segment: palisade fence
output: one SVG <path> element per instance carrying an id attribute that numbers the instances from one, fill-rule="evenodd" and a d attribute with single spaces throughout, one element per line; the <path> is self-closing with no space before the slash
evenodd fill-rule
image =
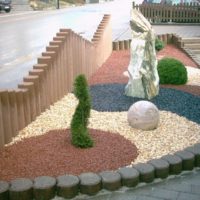
<path id="1" fill-rule="evenodd" d="M 181 23 L 200 23 L 200 5 L 196 3 L 184 3 L 176 5 L 160 4 L 153 3 L 149 3 L 137 5 L 133 2 L 133 8 L 141 11 L 141 12 L 144 16 L 146 18 L 152 23 L 170 22 Z"/>
<path id="2" fill-rule="evenodd" d="M 18 89 L 12 90 L 0 90 L 0 148 L 11 141 L 13 137 L 17 135 L 19 131 L 25 127 L 44 111 L 61 98 L 68 93 L 72 91 L 73 82 L 76 76 L 81 73 L 85 74 L 87 78 L 101 66 L 110 55 L 112 51 L 112 37 L 110 21 L 110 16 L 105 14 L 95 33 L 91 42 L 78 35 L 69 29 L 61 29 L 46 48 L 46 52 L 42 53 L 41 57 L 39 57 L 36 65 L 34 65 L 28 76 L 24 77 L 23 82 L 18 85 Z"/>

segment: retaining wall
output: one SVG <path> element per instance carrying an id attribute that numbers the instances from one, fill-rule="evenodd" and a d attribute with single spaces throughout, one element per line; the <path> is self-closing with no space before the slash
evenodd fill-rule
<path id="1" fill-rule="evenodd" d="M 69 29 L 60 29 L 60 30 L 46 48 L 46 51 L 42 53 L 41 57 L 38 58 L 37 63 L 29 73 L 28 76 L 24 77 L 23 82 L 18 85 L 18 89 L 12 90 L 0 90 L 0 147 L 2 147 L 9 142 L 17 135 L 19 131 L 25 127 L 44 111 L 66 94 L 72 90 L 73 82 L 76 76 L 81 73 L 85 74 L 87 78 L 101 66 L 110 55 L 112 51 L 112 37 L 110 21 L 110 16 L 105 14 L 95 33 L 91 42 L 78 35 Z"/>

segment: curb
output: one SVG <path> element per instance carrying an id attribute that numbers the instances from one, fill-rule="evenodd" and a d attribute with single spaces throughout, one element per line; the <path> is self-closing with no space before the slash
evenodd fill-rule
<path id="1" fill-rule="evenodd" d="M 177 175 L 184 171 L 191 171 L 196 167 L 200 167 L 200 142 L 194 145 L 186 148 L 182 151 L 179 151 L 173 154 L 169 154 L 162 157 L 158 159 L 151 160 L 146 163 L 139 163 L 130 167 L 124 167 L 119 169 L 115 171 L 104 171 L 98 174 L 90 172 L 86 173 L 82 173 L 80 176 L 68 175 L 60 176 L 56 178 L 52 177 L 44 176 L 38 177 L 33 180 L 29 179 L 21 178 L 13 180 L 9 183 L 5 181 L 0 181 L 0 200 L 43 200 L 48 200 L 57 196 L 70 199 L 80 194 L 85 194 L 91 196 L 95 195 L 99 192 L 104 189 L 111 191 L 117 190 L 124 186 L 129 187 L 135 187 L 141 183 L 151 183 L 158 179 L 165 179 L 171 175 Z"/>

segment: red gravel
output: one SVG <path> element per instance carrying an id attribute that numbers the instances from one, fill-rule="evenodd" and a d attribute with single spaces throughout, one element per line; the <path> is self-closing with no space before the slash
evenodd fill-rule
<path id="1" fill-rule="evenodd" d="M 171 44 L 170 44 L 165 47 L 165 48 L 160 51 L 159 51 L 157 55 L 158 59 L 160 59 L 164 57 L 170 57 L 180 60 L 184 65 L 193 67 L 197 67 L 197 65 L 192 59 L 188 57 L 186 53 L 185 53 L 181 50 L 175 46 Z"/>
<path id="2" fill-rule="evenodd" d="M 71 143 L 69 130 L 55 130 L 51 131 L 47 134 L 41 136 L 25 139 L 25 140 L 11 146 L 5 147 L 0 150 L 0 180 L 4 180 L 9 181 L 13 179 L 22 177 L 31 178 L 44 175 L 55 176 L 62 175 L 67 173 L 77 175 L 83 172 L 100 172 L 104 170 L 115 170 L 121 167 L 129 164 L 138 156 L 138 152 L 136 146 L 126 139 L 118 134 L 111 133 L 92 129 L 90 129 L 90 133 L 95 143 L 94 147 L 86 149 L 75 148 Z"/>
<path id="3" fill-rule="evenodd" d="M 106 62 L 102 65 L 102 67 L 98 69 L 96 73 L 93 74 L 89 81 L 91 85 L 95 84 L 108 83 L 126 83 L 128 82 L 128 78 L 123 75 L 123 72 L 126 71 L 129 64 L 130 56 L 130 51 L 128 50 L 124 50 L 122 51 L 113 51 L 113 52 Z M 177 48 L 173 45 L 167 45 L 163 50 L 159 51 L 157 55 L 158 59 L 159 59 L 165 56 L 168 57 L 172 57 L 178 59 L 186 65 L 186 66 L 197 67 L 196 63 L 183 52 L 179 49 Z"/>

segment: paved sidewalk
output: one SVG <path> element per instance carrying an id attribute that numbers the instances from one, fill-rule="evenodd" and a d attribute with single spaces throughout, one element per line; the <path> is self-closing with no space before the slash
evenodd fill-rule
<path id="1" fill-rule="evenodd" d="M 122 189 L 115 192 L 105 192 L 94 197 L 84 198 L 79 197 L 74 199 L 102 200 L 200 200 L 200 169 L 198 169 L 198 170 L 190 172 L 185 172 L 181 175 L 176 177 L 172 177 L 172 176 L 167 179 L 163 181 L 158 180 L 159 182 L 131 189 L 123 188 Z"/>

